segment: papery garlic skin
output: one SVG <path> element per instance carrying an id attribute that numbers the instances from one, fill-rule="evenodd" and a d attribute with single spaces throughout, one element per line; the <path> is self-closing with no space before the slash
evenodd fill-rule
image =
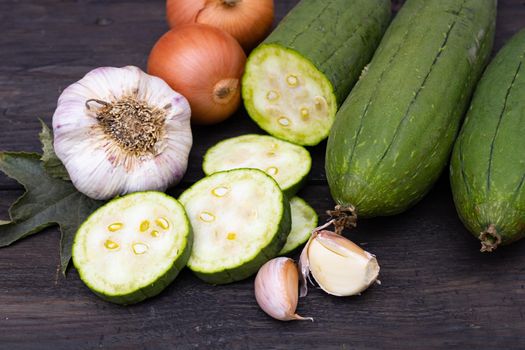
<path id="1" fill-rule="evenodd" d="M 314 279 L 325 292 L 337 296 L 349 296 L 359 294 L 365 290 L 378 279 L 380 268 L 375 256 L 365 251 L 357 245 L 344 237 L 330 231 L 315 232 L 302 255 L 303 262 L 307 259 L 306 265 Z M 302 296 L 307 293 L 304 285 L 302 291 Z"/>
<path id="2" fill-rule="evenodd" d="M 296 310 L 298 301 L 298 293 L 299 275 L 296 264 L 292 259 L 284 257 L 280 257 L 271 260 L 264 264 L 260 269 L 255 280 L 255 296 L 258 304 L 268 315 L 278 320 L 286 321 L 295 320 L 314 320 L 311 318 L 305 318 L 296 314 Z"/>
<path id="3" fill-rule="evenodd" d="M 147 74 L 136 67 L 128 66 L 123 68 L 103 67 L 92 70 L 83 78 L 65 89 L 58 100 L 58 105 L 53 117 L 54 146 L 56 154 L 65 166 L 75 187 L 81 192 L 92 198 L 101 200 L 128 193 L 149 190 L 163 191 L 180 181 L 186 171 L 189 153 L 192 145 L 192 136 L 190 124 L 191 111 L 188 101 L 181 95 L 173 90 L 161 79 Z M 104 107 L 103 103 L 114 104 L 127 99 L 137 101 L 137 105 L 141 104 L 150 107 L 146 112 L 159 117 L 155 121 L 148 124 L 139 119 L 130 125 L 136 133 L 122 136 L 122 129 L 107 122 L 103 128 L 100 114 Z M 138 149 L 123 146 L 122 140 L 127 139 L 131 145 L 139 138 L 144 136 L 151 147 Z M 130 123 L 129 114 L 124 115 L 119 122 Z M 154 128 L 156 137 L 149 136 Z M 113 135 L 107 131 L 112 129 Z"/>

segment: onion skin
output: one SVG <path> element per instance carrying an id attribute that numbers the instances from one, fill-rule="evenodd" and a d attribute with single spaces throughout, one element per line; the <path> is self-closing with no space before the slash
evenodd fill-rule
<path id="1" fill-rule="evenodd" d="M 274 16 L 274 0 L 268 0 L 167 0 L 166 11 L 167 9 L 167 20 L 170 28 L 189 23 L 200 23 L 210 25 L 223 30 L 229 33 L 238 40 L 242 47 L 247 51 L 251 50 L 261 42 L 269 33 L 272 27 Z"/>
<path id="2" fill-rule="evenodd" d="M 238 108 L 240 104 L 240 81 L 246 61 L 246 55 L 236 40 L 225 32 L 207 25 L 197 24 L 191 24 L 172 29 L 160 38 L 152 49 L 148 61 L 148 73 L 163 78 L 174 90 L 179 92 L 188 99 L 192 112 L 191 121 L 196 124 L 207 125 L 219 123 L 232 115 Z"/>
<path id="3" fill-rule="evenodd" d="M 170 28 L 186 24 L 196 23 L 196 18 L 200 10 L 205 6 L 206 0 L 167 0 L 166 5 L 167 22 Z"/>

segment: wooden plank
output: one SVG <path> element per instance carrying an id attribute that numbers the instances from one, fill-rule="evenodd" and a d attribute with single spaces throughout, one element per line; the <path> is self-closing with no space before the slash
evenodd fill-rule
<path id="1" fill-rule="evenodd" d="M 516 349 L 525 341 L 523 314 L 525 310 L 525 244 L 519 243 L 490 255 L 479 254 L 477 241 L 464 231 L 452 207 L 448 182 L 445 177 L 422 203 L 405 214 L 390 218 L 362 221 L 358 230 L 347 235 L 378 255 L 382 268 L 380 286 L 375 286 L 359 297 L 343 298 L 331 297 L 312 287 L 308 296 L 300 301 L 299 313 L 315 317 L 315 322 L 281 323 L 270 319 L 257 307 L 253 295 L 253 278 L 227 286 L 209 286 L 186 271 L 160 296 L 135 306 L 122 307 L 102 302 L 82 284 L 73 269 L 65 280 L 58 274 L 58 233 L 53 229 L 0 251 L 0 339 L 6 348 L 23 345 L 45 344 L 57 349 L 119 346 L 123 348 L 143 346 L 147 349 L 166 348 L 176 344 L 182 348 L 200 347 L 244 349 L 303 347 L 335 349 L 354 348 L 375 348 L 404 349 L 408 343 L 414 348 L 440 348 L 447 346 L 491 349 L 497 347 Z M 326 186 L 313 186 L 303 190 L 302 195 L 321 213 L 332 205 Z M 0 192 L 2 203 L 16 198 L 12 192 Z"/>

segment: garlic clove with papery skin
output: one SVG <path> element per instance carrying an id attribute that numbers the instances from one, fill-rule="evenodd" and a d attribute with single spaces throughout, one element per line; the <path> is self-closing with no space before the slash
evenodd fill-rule
<path id="1" fill-rule="evenodd" d="M 82 79 L 66 88 L 61 95 L 53 119 L 54 145 L 56 154 L 65 166 L 75 187 L 81 192 L 94 199 L 108 199 L 115 196 L 138 191 L 155 190 L 164 191 L 170 186 L 178 183 L 186 171 L 189 152 L 192 145 L 192 136 L 190 124 L 191 111 L 188 101 L 181 95 L 173 90 L 161 79 L 147 74 L 136 67 L 128 66 L 123 68 L 103 67 L 92 70 Z"/>
<path id="2" fill-rule="evenodd" d="M 298 293 L 299 275 L 296 264 L 292 259 L 284 257 L 280 257 L 271 260 L 264 264 L 260 269 L 255 280 L 255 296 L 258 304 L 268 315 L 278 320 L 286 321 L 297 320 L 314 320 L 311 318 L 306 318 L 296 314 L 296 310 L 298 302 Z"/>
<path id="3" fill-rule="evenodd" d="M 379 265 L 375 256 L 365 251 L 353 242 L 342 236 L 330 231 L 323 230 L 314 233 L 302 252 L 300 264 L 302 276 L 301 296 L 306 296 L 306 280 L 310 273 L 322 289 L 329 294 L 337 296 L 349 296 L 359 294 L 366 289 L 377 280 L 380 269 Z"/>

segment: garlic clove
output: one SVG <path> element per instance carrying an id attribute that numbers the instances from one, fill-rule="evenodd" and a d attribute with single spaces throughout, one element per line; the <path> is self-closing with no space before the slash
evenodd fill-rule
<path id="1" fill-rule="evenodd" d="M 260 269 L 255 280 L 255 296 L 258 304 L 268 315 L 278 320 L 286 321 L 295 320 L 309 320 L 313 321 L 313 318 L 307 318 L 297 315 L 296 311 L 298 300 L 298 293 L 299 275 L 296 264 L 291 258 L 280 257 L 271 260 L 264 264 Z"/>
<path id="2" fill-rule="evenodd" d="M 301 257 L 302 261 L 303 286 L 301 296 L 306 295 L 305 279 L 311 274 L 315 280 L 323 290 L 329 294 L 340 296 L 349 296 L 358 294 L 368 288 L 371 284 L 377 280 L 380 268 L 376 258 L 351 241 L 344 237 L 329 231 L 315 232 L 305 248 Z"/>
<path id="3" fill-rule="evenodd" d="M 192 145 L 192 136 L 190 124 L 190 107 L 188 101 L 159 78 L 148 75 L 136 67 L 129 66 L 124 68 L 103 67 L 92 70 L 84 78 L 65 89 L 61 95 L 53 118 L 54 144 L 56 154 L 64 164 L 75 187 L 81 192 L 94 199 L 108 199 L 115 196 L 138 191 L 153 190 L 165 191 L 169 186 L 178 183 L 186 171 L 189 152 Z M 118 118 L 114 120 L 107 117 L 106 109 L 117 114 Z"/>

